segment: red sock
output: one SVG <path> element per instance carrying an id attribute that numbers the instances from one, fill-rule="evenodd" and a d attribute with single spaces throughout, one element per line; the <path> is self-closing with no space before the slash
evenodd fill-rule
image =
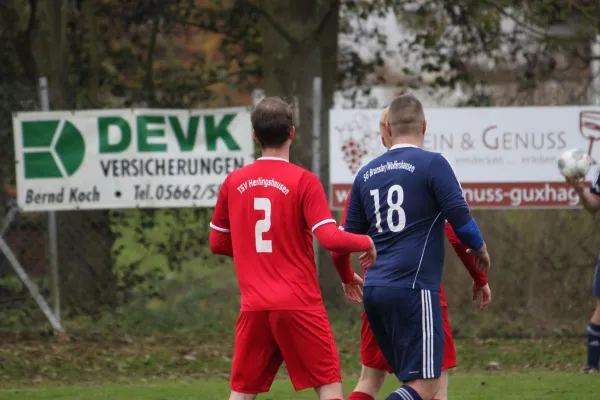
<path id="1" fill-rule="evenodd" d="M 360 392 L 355 391 L 354 393 L 353 391 L 348 399 L 349 400 L 375 400 L 375 398 L 366 393 Z"/>

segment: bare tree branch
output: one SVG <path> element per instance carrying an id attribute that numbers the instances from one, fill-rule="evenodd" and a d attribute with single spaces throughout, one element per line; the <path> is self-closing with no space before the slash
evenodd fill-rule
<path id="1" fill-rule="evenodd" d="M 264 18 L 273 28 L 276 31 L 286 40 L 292 45 L 296 45 L 300 42 L 282 26 L 283 25 L 276 21 L 274 17 L 270 15 L 267 11 L 253 4 L 251 1 L 241 0 L 240 2 Z"/>
<path id="2" fill-rule="evenodd" d="M 317 26 L 315 30 L 312 35 L 314 39 L 318 39 L 332 17 L 333 17 L 339 12 L 340 4 L 340 0 L 332 0 L 329 8 Z"/>

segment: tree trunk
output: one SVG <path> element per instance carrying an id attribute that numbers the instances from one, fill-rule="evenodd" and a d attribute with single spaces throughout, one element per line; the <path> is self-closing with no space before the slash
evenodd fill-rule
<path id="1" fill-rule="evenodd" d="M 321 180 L 328 194 L 329 169 L 327 156 L 329 140 L 328 127 L 328 112 L 333 103 L 333 96 L 336 84 L 339 19 L 339 3 L 332 0 L 311 1 L 282 0 L 275 2 L 263 2 L 262 10 L 266 16 L 261 19 L 260 27 L 263 40 L 262 66 L 263 70 L 263 88 L 269 96 L 280 96 L 294 103 L 297 133 L 292 149 L 291 161 L 304 167 L 310 169 L 312 156 L 311 148 L 313 115 L 315 111 L 321 113 Z M 319 247 L 320 281 L 325 299 L 331 304 L 337 304 L 341 290 L 338 277 L 332 265 L 328 252 Z M 313 110 L 313 81 L 315 77 L 322 77 L 322 109 Z M 277 21 L 285 21 L 285 25 L 279 25 Z"/>

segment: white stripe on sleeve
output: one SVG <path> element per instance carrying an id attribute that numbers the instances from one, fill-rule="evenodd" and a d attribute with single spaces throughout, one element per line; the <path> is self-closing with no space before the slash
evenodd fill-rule
<path id="1" fill-rule="evenodd" d="M 231 231 L 228 229 L 219 227 L 215 225 L 211 222 L 210 225 L 211 228 L 224 233 L 228 233 Z"/>
<path id="2" fill-rule="evenodd" d="M 313 232 L 318 228 L 323 225 L 330 223 L 332 223 L 336 224 L 336 221 L 333 219 L 326 219 L 316 224 L 312 227 L 312 232 Z"/>

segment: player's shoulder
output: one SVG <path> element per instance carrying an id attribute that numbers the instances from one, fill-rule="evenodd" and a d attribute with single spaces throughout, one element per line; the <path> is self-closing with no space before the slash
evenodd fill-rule
<path id="1" fill-rule="evenodd" d="M 433 151 L 419 148 L 418 150 L 420 151 L 419 156 L 429 160 L 435 160 L 440 158 L 440 157 L 447 160 L 447 159 L 443 154 L 443 153 Z"/>
<path id="2" fill-rule="evenodd" d="M 225 183 L 229 184 L 230 183 L 234 183 L 238 181 L 243 180 L 251 172 L 253 163 L 251 163 L 240 168 L 236 169 L 229 173 L 225 179 Z"/>
<path id="3" fill-rule="evenodd" d="M 287 162 L 277 168 L 284 168 L 285 173 L 286 177 L 291 178 L 291 180 L 295 180 L 299 183 L 306 180 L 311 181 L 320 181 L 316 175 L 312 172 L 298 165 L 291 162 Z"/>
<path id="4" fill-rule="evenodd" d="M 424 162 L 430 166 L 432 165 L 437 166 L 450 166 L 452 169 L 452 165 L 447 157 L 443 153 L 422 149 L 420 148 L 421 152 L 419 156 Z"/>

